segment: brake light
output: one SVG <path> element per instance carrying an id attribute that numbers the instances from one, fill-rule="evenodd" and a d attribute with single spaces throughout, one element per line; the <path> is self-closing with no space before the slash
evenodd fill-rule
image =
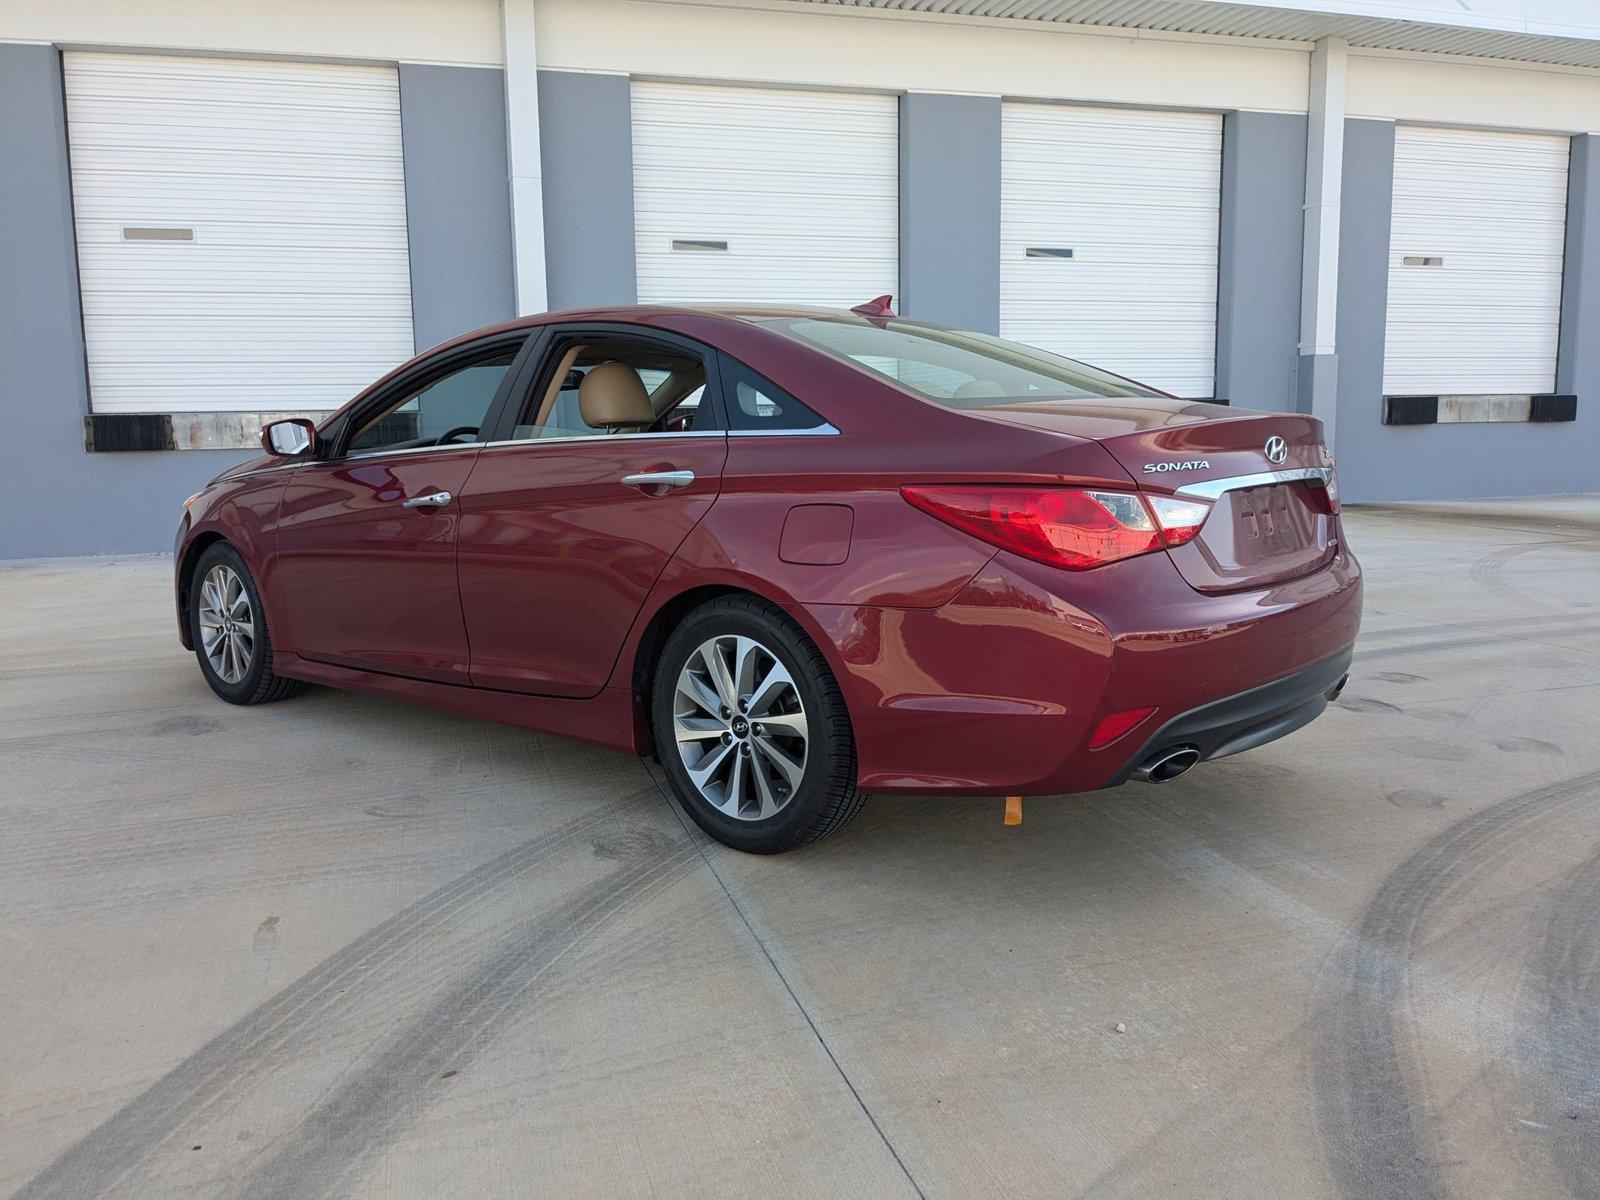
<path id="1" fill-rule="evenodd" d="M 1188 541 L 1196 534 L 1210 506 L 1189 501 L 1174 501 L 1182 507 L 1153 511 L 1146 499 L 1137 493 L 1061 487 L 1049 488 L 995 485 L 904 486 L 900 492 L 909 503 L 944 522 L 1002 548 L 1046 564 L 1072 570 L 1085 570 Z"/>

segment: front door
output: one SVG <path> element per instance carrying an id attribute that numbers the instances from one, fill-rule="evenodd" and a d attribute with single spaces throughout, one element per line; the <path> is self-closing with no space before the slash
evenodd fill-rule
<path id="1" fill-rule="evenodd" d="M 471 651 L 471 679 L 479 687 L 570 697 L 594 696 L 603 688 L 649 591 L 680 544 L 708 510 L 719 489 L 727 445 L 713 403 L 715 356 L 685 341 L 609 328 L 556 330 L 508 438 L 484 449 L 462 496 L 459 547 L 460 593 Z"/>
<path id="2" fill-rule="evenodd" d="M 448 354 L 417 369 L 353 414 L 327 459 L 308 463 L 293 474 L 283 497 L 272 583 L 283 609 L 276 632 L 280 648 L 316 661 L 429 680 L 468 684 L 468 652 L 456 576 L 456 545 L 463 493 L 520 348 L 519 338 Z"/>

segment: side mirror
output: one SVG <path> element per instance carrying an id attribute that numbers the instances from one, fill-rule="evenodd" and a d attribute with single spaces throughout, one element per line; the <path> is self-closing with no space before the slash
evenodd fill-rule
<path id="1" fill-rule="evenodd" d="M 315 450 L 317 442 L 317 431 L 313 422 L 303 418 L 290 418 L 273 422 L 264 427 L 261 438 L 262 444 L 267 453 L 281 457 L 294 457 L 308 455 Z"/>

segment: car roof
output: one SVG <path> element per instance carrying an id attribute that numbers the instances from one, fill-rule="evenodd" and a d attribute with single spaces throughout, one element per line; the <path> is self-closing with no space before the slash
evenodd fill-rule
<path id="1" fill-rule="evenodd" d="M 752 325 L 785 318 L 818 317 L 864 323 L 868 318 L 847 309 L 823 306 L 728 304 L 699 306 L 683 305 L 613 305 L 555 310 L 519 317 L 468 331 L 450 338 L 418 354 L 420 358 L 493 335 L 538 328 L 548 324 L 579 322 L 664 323 L 668 328 L 674 319 L 722 319 Z"/>
<path id="2" fill-rule="evenodd" d="M 525 319 L 531 324 L 577 319 L 610 319 L 627 321 L 660 316 L 714 316 L 756 322 L 792 317 L 821 316 L 863 321 L 862 316 L 847 309 L 819 305 L 733 304 L 709 305 L 623 305 L 553 311 Z"/>

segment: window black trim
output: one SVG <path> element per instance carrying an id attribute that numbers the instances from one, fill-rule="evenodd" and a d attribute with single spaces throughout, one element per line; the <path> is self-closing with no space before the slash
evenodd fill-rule
<path id="1" fill-rule="evenodd" d="M 725 359 L 732 369 L 719 372 L 719 382 L 725 390 L 721 392 L 723 427 L 733 434 L 748 433 L 776 436 L 785 434 L 806 435 L 821 429 L 838 429 L 828 418 L 794 394 L 791 390 L 735 357 L 719 351 L 719 357 Z M 734 376 L 736 372 L 745 374 L 766 384 L 771 390 L 792 401 L 802 409 L 817 419 L 814 425 L 802 427 L 782 427 L 763 429 L 757 426 L 736 426 L 737 398 L 733 391 L 737 385 Z"/>

